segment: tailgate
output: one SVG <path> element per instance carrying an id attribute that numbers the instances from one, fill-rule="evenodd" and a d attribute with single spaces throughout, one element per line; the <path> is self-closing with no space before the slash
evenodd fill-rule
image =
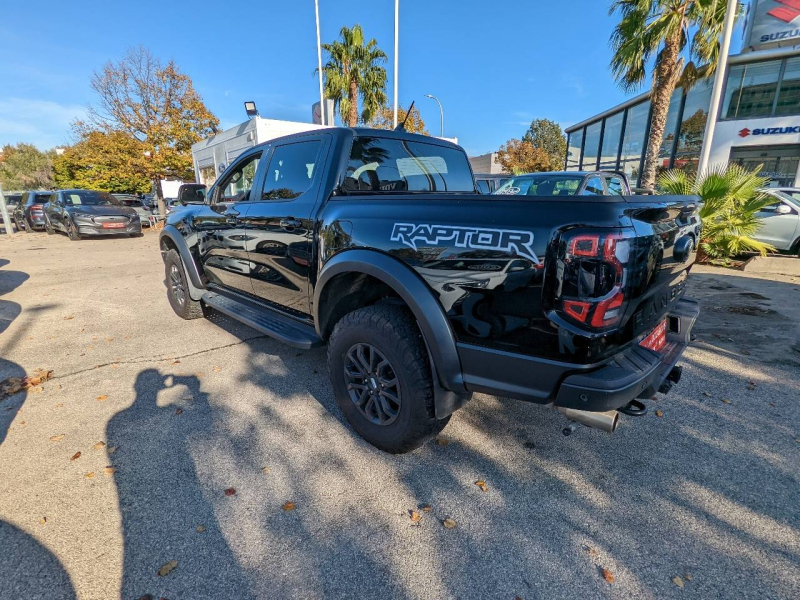
<path id="1" fill-rule="evenodd" d="M 661 322 L 674 304 L 683 296 L 687 275 L 696 258 L 696 249 L 701 229 L 699 213 L 700 198 L 695 196 L 632 196 L 626 198 L 629 207 L 628 213 L 637 236 L 632 256 L 629 287 L 629 301 L 622 326 L 628 339 L 633 339 L 649 332 Z"/>

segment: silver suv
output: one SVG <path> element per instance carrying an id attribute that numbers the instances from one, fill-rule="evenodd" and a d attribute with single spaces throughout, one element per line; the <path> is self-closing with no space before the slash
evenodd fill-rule
<path id="1" fill-rule="evenodd" d="M 757 214 L 763 224 L 757 234 L 752 237 L 758 240 L 770 244 L 780 251 L 787 251 L 796 254 L 800 254 L 800 198 L 794 197 L 788 193 L 774 188 L 766 188 L 759 191 L 774 198 L 775 202 L 764 208 Z"/>

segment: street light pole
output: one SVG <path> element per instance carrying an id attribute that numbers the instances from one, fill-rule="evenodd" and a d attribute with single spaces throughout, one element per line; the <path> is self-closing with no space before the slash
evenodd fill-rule
<path id="1" fill-rule="evenodd" d="M 398 71 L 399 33 L 399 0 L 395 0 L 395 11 L 394 34 L 394 62 L 393 109 L 393 127 L 396 128 L 398 124 Z"/>
<path id="2" fill-rule="evenodd" d="M 440 137 L 444 138 L 444 128 L 443 109 L 440 100 L 436 97 L 430 94 L 425 94 L 425 97 L 433 99 L 438 103 L 440 110 Z"/>
<path id="3" fill-rule="evenodd" d="M 320 30 L 319 9 L 319 5 L 318 0 L 315 0 L 316 33 L 317 42 L 318 64 L 319 83 L 320 105 L 320 117 L 322 125 L 329 125 L 326 121 L 326 109 L 324 99 L 323 84 L 322 61 Z"/>
<path id="4" fill-rule="evenodd" d="M 725 75 L 727 68 L 729 50 L 738 6 L 738 0 L 728 0 L 726 16 L 722 40 L 709 110 L 697 173 L 700 175 L 706 173 L 709 165 L 711 146 L 719 113 L 721 98 Z"/>

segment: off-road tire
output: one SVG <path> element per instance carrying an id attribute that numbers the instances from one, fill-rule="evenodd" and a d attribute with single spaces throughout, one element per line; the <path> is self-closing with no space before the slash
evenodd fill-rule
<path id="1" fill-rule="evenodd" d="M 450 417 L 440 420 L 435 418 L 433 389 L 429 359 L 422 336 L 412 315 L 405 307 L 389 304 L 379 304 L 355 310 L 346 315 L 336 325 L 328 343 L 328 362 L 334 394 L 340 408 L 355 431 L 371 444 L 389 453 L 405 453 L 420 447 L 426 441 L 440 432 L 447 424 Z M 350 396 L 345 370 L 345 363 L 348 352 L 357 344 L 369 344 L 385 356 L 397 378 L 401 401 L 395 420 L 385 425 L 374 424 L 360 411 Z"/>
<path id="2" fill-rule="evenodd" d="M 204 316 L 203 310 L 201 302 L 193 300 L 189 294 L 189 288 L 183 263 L 179 254 L 176 250 L 172 249 L 167 252 L 164 259 L 165 267 L 165 278 L 167 286 L 167 294 L 170 305 L 176 314 L 183 319 L 190 320 L 200 318 Z M 182 299 L 175 286 L 177 278 L 183 291 Z"/>
<path id="3" fill-rule="evenodd" d="M 68 223 L 66 228 L 68 237 L 72 241 L 80 241 L 81 237 L 76 225 L 71 218 L 68 218 Z"/>

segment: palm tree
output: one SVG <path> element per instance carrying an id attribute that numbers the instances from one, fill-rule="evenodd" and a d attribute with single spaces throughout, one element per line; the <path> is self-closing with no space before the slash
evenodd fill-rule
<path id="1" fill-rule="evenodd" d="M 620 13 L 621 19 L 611 36 L 611 46 L 614 54 L 610 65 L 614 76 L 625 91 L 630 92 L 638 88 L 645 79 L 648 62 L 654 57 L 651 98 L 652 114 L 641 187 L 653 188 L 656 177 L 657 163 L 662 143 L 671 96 L 679 83 L 688 90 L 697 79 L 700 71 L 704 77 L 714 74 L 719 53 L 719 38 L 724 26 L 727 0 L 614 0 L 609 14 Z M 739 1 L 737 14 L 743 13 L 743 4 Z M 684 57 L 688 45 L 688 63 Z"/>
<path id="2" fill-rule="evenodd" d="M 327 98 L 333 99 L 343 122 L 352 128 L 358 124 L 359 118 L 363 122 L 369 122 L 383 105 L 387 103 L 386 87 L 387 77 L 386 69 L 382 65 L 387 59 L 386 54 L 377 47 L 377 42 L 374 38 L 365 43 L 363 31 L 360 25 L 356 24 L 353 28 L 343 27 L 340 32 L 340 40 L 322 46 L 329 55 L 328 61 L 323 68 L 325 79 L 325 94 Z M 359 95 L 361 99 L 363 108 L 359 116 Z"/>
<path id="3" fill-rule="evenodd" d="M 713 168 L 707 173 L 696 175 L 677 169 L 668 171 L 659 176 L 658 187 L 660 192 L 679 195 L 699 195 L 703 202 L 699 211 L 703 226 L 699 247 L 701 258 L 725 262 L 731 258 L 749 251 L 759 252 L 762 256 L 776 248 L 752 238 L 762 225 L 756 214 L 765 207 L 775 202 L 774 198 L 758 191 L 767 184 L 768 179 L 758 176 L 761 166 L 751 172 L 737 164 Z"/>

